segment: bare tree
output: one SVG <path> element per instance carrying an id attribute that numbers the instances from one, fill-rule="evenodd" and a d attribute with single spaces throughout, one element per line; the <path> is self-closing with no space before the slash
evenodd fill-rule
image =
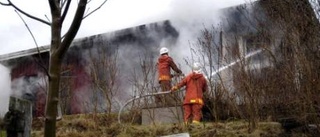
<path id="1" fill-rule="evenodd" d="M 99 103 L 100 105 L 101 106 L 106 107 L 106 109 L 102 108 L 105 111 L 109 114 L 112 112 L 114 103 L 115 95 L 117 93 L 119 86 L 117 83 L 119 73 L 118 56 L 118 51 L 113 52 L 115 53 L 108 52 L 106 48 L 102 47 L 97 47 L 97 48 L 89 50 L 89 58 L 90 66 L 89 64 L 90 70 L 91 80 L 93 88 L 94 93 L 93 93 L 94 100 L 93 98 L 94 104 L 93 102 L 94 108 L 94 112 L 98 112 Z"/>
<path id="2" fill-rule="evenodd" d="M 139 69 L 135 69 L 131 72 L 131 76 L 129 78 L 130 84 L 132 84 L 133 95 L 134 97 L 138 96 L 142 96 L 147 94 L 151 94 L 157 92 L 158 88 L 157 88 L 155 83 L 156 69 L 153 59 L 152 55 L 149 54 L 151 53 L 144 53 L 142 57 L 140 55 L 139 58 Z M 134 113 L 133 114 L 137 115 L 137 109 L 142 108 L 140 107 L 148 108 L 153 106 L 151 105 L 155 105 L 153 100 L 152 97 L 146 97 L 148 98 L 143 98 L 135 100 L 132 105 L 133 106 L 130 111 Z M 155 118 L 151 117 L 152 121 Z"/>
<path id="3" fill-rule="evenodd" d="M 210 78 L 215 70 L 222 71 L 217 73 L 218 79 L 211 90 L 214 102 L 213 110 L 218 112 L 221 105 L 218 101 L 224 101 L 242 117 L 249 121 L 249 132 L 255 131 L 260 121 L 270 119 L 278 121 L 284 118 L 293 118 L 301 123 L 309 123 L 307 122 L 319 123 L 319 118 L 315 116 L 319 111 L 319 96 L 317 90 L 319 87 L 318 75 L 319 76 L 319 37 L 319 21 L 316 17 L 319 13 L 313 11 L 308 0 L 268 0 L 240 6 L 230 9 L 226 17 L 231 17 L 221 24 L 228 24 L 221 28 L 209 30 L 204 28 L 196 46 L 198 58 L 209 70 L 206 75 Z M 219 36 L 218 30 L 222 30 L 224 34 Z M 218 66 L 216 69 L 213 65 Z M 213 61 L 218 63 L 210 63 Z"/>
<path id="4" fill-rule="evenodd" d="M 10 6 L 24 15 L 28 17 L 41 22 L 51 27 L 51 37 L 49 65 L 48 72 L 49 86 L 49 90 L 47 96 L 46 110 L 45 114 L 46 118 L 45 123 L 45 132 L 44 136 L 49 137 L 53 137 L 57 134 L 55 132 L 56 127 L 57 105 L 59 101 L 59 92 L 60 78 L 61 66 L 63 58 L 65 54 L 70 46 L 78 31 L 81 25 L 83 19 L 90 15 L 101 7 L 106 1 L 106 0 L 97 8 L 86 14 L 85 13 L 88 2 L 87 0 L 79 0 L 77 4 L 77 8 L 71 24 L 69 28 L 66 33 L 62 36 L 62 27 L 71 4 L 71 0 L 49 0 L 48 2 L 50 7 L 51 15 L 51 22 L 42 19 L 29 14 L 24 11 L 11 2 L 11 0 L 7 0 L 7 4 L 2 2 L 0 4 L 4 6 Z"/>

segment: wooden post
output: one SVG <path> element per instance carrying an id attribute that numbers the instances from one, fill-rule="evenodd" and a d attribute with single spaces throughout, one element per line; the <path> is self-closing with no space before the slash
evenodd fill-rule
<path id="1" fill-rule="evenodd" d="M 12 95 L 10 98 L 9 107 L 11 107 L 15 110 L 21 111 L 23 114 L 23 120 L 19 121 L 20 122 L 24 125 L 24 132 L 22 134 L 23 137 L 30 137 L 31 133 L 32 119 L 32 103 L 30 101 L 16 97 L 12 97 Z M 21 136 L 20 134 L 19 137 Z"/>

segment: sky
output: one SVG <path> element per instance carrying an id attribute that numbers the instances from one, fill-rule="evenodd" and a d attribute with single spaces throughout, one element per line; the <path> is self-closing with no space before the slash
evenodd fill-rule
<path id="1" fill-rule="evenodd" d="M 193 25 L 196 23 L 210 26 L 212 22 L 218 23 L 218 15 L 216 11 L 220 9 L 237 5 L 247 2 L 251 2 L 248 0 L 108 0 L 104 6 L 84 20 L 83 21 L 76 38 L 80 38 L 89 36 L 118 30 L 155 22 L 166 20 L 170 20 L 174 26 L 179 30 L 179 37 L 184 38 L 189 38 L 190 32 L 195 32 L 203 27 L 202 25 Z M 36 47 L 36 45 L 25 25 L 13 8 L 0 6 L 0 35 L 0 55 L 16 52 Z M 30 0 L 26 1 L 16 0 L 10 0 L 23 10 L 28 13 L 42 19 L 47 20 L 45 16 L 50 17 L 50 10 L 47 1 L 41 0 Z M 35 38 L 38 46 L 42 46 L 49 45 L 50 41 L 50 28 L 51 27 L 22 15 Z M 10 69 L 0 65 L 0 75 L 1 77 L 0 88 L 4 89 L 0 94 L 0 118 L 7 110 L 11 86 Z M 66 32 L 66 29 L 70 23 L 70 19 L 73 15 L 75 7 L 76 1 L 73 1 L 70 11 L 63 26 L 63 32 Z M 95 9 L 103 0 L 91 0 L 88 6 L 89 10 Z M 178 44 L 183 45 L 189 44 L 187 39 L 179 39 Z M 183 56 L 190 53 L 182 53 L 178 56 Z M 181 51 L 182 49 L 174 49 L 177 51 Z M 187 25 L 187 27 L 180 27 L 183 25 Z M 2 2 L 6 2 L 6 0 L 0 0 Z M 180 48 L 184 48 L 186 47 L 180 46 Z"/>
<path id="2" fill-rule="evenodd" d="M 190 0 L 108 0 L 104 6 L 84 20 L 76 37 L 79 38 L 93 35 L 117 30 L 144 24 L 168 19 L 171 20 L 177 19 L 185 22 L 187 18 L 193 17 L 204 12 L 209 12 L 213 9 L 219 9 L 244 3 L 250 1 L 248 0 Z M 0 16 L 3 20 L 0 21 L 0 55 L 37 47 L 25 25 L 13 8 L 0 6 Z M 50 17 L 50 10 L 47 1 L 41 0 L 30 0 L 26 1 L 16 0 L 12 0 L 18 7 L 30 14 L 42 19 L 47 20 L 45 16 Z M 50 27 L 44 24 L 24 16 L 22 16 L 32 32 L 38 45 L 42 46 L 50 44 Z M 97 7 L 104 0 L 92 0 L 87 7 L 88 7 L 90 12 Z M 70 23 L 70 19 L 73 14 L 71 11 L 64 25 L 63 31 L 65 32 Z M 74 0 L 70 11 L 75 8 L 75 2 Z M 2 2 L 6 2 L 6 0 L 0 0 Z"/>

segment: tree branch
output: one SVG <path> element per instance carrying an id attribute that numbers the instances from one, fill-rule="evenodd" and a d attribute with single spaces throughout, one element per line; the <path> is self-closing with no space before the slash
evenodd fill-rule
<path id="1" fill-rule="evenodd" d="M 28 17 L 32 19 L 36 20 L 45 24 L 51 26 L 51 23 L 36 17 L 29 14 L 25 12 L 12 3 L 10 0 L 6 0 L 9 2 L 7 4 L 5 3 L 0 2 L 1 5 L 7 6 L 11 6 L 18 11 Z"/>
<path id="2" fill-rule="evenodd" d="M 32 37 L 37 49 L 39 55 L 40 61 L 39 63 L 36 59 L 35 61 L 42 69 L 43 67 L 43 69 L 47 76 L 49 76 L 48 69 L 45 67 L 43 62 L 42 61 L 42 56 L 41 58 L 39 47 L 35 38 L 32 32 L 29 27 L 25 21 L 19 13 L 19 11 L 18 13 L 15 9 L 15 11 L 18 15 L 25 25 L 27 29 Z"/>
<path id="3" fill-rule="evenodd" d="M 82 18 L 84 19 L 93 13 L 101 8 L 107 1 L 108 0 L 105 0 L 102 4 L 91 12 L 90 12 L 86 15 Z"/>
<path id="4" fill-rule="evenodd" d="M 58 48 L 58 52 L 56 53 L 61 54 L 58 56 L 62 57 L 67 50 L 69 48 L 72 41 L 76 35 L 79 29 L 82 22 L 82 18 L 83 18 L 87 3 L 87 0 L 80 0 L 80 1 L 73 20 L 71 25 L 65 36 L 65 37 L 62 42 L 60 47 Z"/>
<path id="5" fill-rule="evenodd" d="M 64 9 L 63 13 L 61 17 L 61 24 L 63 22 L 68 12 L 70 6 L 71 0 L 67 0 L 66 7 Z"/>
<path id="6" fill-rule="evenodd" d="M 55 0 L 48 0 L 51 10 L 55 10 L 58 9 L 57 5 L 55 4 Z"/>
<path id="7" fill-rule="evenodd" d="M 19 11 L 18 13 L 16 9 L 15 11 L 23 22 L 31 36 L 32 36 L 34 42 L 38 50 L 38 45 L 34 36 L 30 29 L 25 21 L 19 13 Z"/>
<path id="8" fill-rule="evenodd" d="M 0 5 L 7 6 L 11 6 L 11 4 L 10 3 L 6 3 L 0 2 Z"/>
<path id="9" fill-rule="evenodd" d="M 46 14 L 45 16 L 48 21 L 49 23 L 50 21 L 50 20 Z"/>

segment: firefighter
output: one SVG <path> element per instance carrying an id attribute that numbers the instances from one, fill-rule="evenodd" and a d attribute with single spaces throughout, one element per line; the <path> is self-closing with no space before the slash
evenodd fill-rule
<path id="1" fill-rule="evenodd" d="M 184 120 L 185 124 L 188 124 L 192 117 L 192 123 L 195 124 L 199 124 L 201 119 L 202 115 L 201 111 L 204 104 L 203 97 L 203 93 L 208 91 L 208 87 L 206 79 L 202 73 L 201 72 L 200 64 L 198 63 L 194 63 L 192 68 L 192 72 L 186 76 L 183 80 L 176 85 L 172 87 L 171 92 L 175 91 L 184 86 L 186 86 L 186 91 L 183 103 L 184 116 Z"/>
<path id="2" fill-rule="evenodd" d="M 171 69 L 177 73 L 177 75 L 183 75 L 182 72 L 177 66 L 173 60 L 169 55 L 169 51 L 168 48 L 164 47 L 163 46 L 160 50 L 160 56 L 157 63 L 158 77 L 159 83 L 161 87 L 161 91 L 163 92 L 166 91 L 170 91 L 172 86 L 171 83 L 171 78 L 172 80 L 173 75 L 171 75 Z M 156 96 L 155 100 L 158 105 L 163 105 L 167 107 L 170 106 L 174 106 L 176 103 L 173 101 L 176 100 L 176 95 L 165 95 L 163 96 Z"/>

